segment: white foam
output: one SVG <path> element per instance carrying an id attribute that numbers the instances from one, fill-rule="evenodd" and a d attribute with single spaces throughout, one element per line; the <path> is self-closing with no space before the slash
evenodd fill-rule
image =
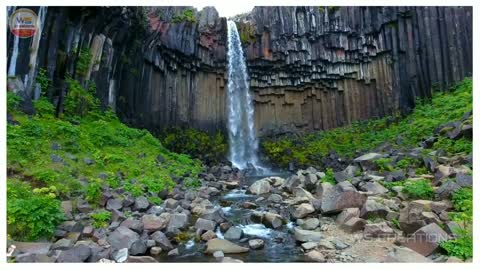
<path id="1" fill-rule="evenodd" d="M 194 240 L 193 239 L 189 240 L 189 241 L 185 243 L 185 248 L 188 249 L 192 248 L 195 244 Z"/>
<path id="2" fill-rule="evenodd" d="M 246 194 L 245 195 L 245 190 L 235 190 L 223 196 L 224 199 L 228 199 L 245 198 L 254 197 L 254 195 Z"/>
<path id="3" fill-rule="evenodd" d="M 242 230 L 244 234 L 253 236 L 262 237 L 266 237 L 271 236 L 269 235 L 273 233 L 273 230 L 264 226 L 263 224 L 251 224 L 247 225 L 239 225 L 239 226 Z"/>
<path id="4" fill-rule="evenodd" d="M 215 233 L 216 233 L 217 238 L 222 239 L 224 239 L 224 236 L 219 227 L 217 227 L 217 229 Z"/>
<path id="5" fill-rule="evenodd" d="M 222 210 L 224 214 L 228 214 L 231 210 L 233 208 L 229 206 L 227 207 L 222 207 Z"/>
<path id="6" fill-rule="evenodd" d="M 292 222 L 288 222 L 286 225 L 287 228 L 290 229 L 294 229 L 294 223 Z"/>

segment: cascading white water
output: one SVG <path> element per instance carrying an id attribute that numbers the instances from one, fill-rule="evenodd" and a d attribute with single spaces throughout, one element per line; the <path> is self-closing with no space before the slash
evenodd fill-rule
<path id="1" fill-rule="evenodd" d="M 245 61 L 240 39 L 235 22 L 228 20 L 228 93 L 227 97 L 228 115 L 229 146 L 230 154 L 230 160 L 234 166 L 240 169 L 245 169 L 250 163 L 254 168 L 259 168 L 257 153 L 258 147 L 258 141 L 256 137 L 254 123 L 254 110 L 251 97 L 249 91 L 249 86 Z"/>

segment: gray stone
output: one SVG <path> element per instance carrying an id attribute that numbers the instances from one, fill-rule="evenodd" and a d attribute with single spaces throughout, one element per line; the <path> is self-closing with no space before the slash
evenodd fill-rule
<path id="1" fill-rule="evenodd" d="M 293 217 L 297 219 L 306 217 L 308 215 L 315 212 L 315 210 L 313 206 L 311 204 L 307 203 L 302 203 L 294 208 L 294 210 L 292 214 Z"/>
<path id="2" fill-rule="evenodd" d="M 157 255 L 161 253 L 162 252 L 162 248 L 161 247 L 157 247 L 155 246 L 150 249 L 150 254 L 155 255 Z"/>
<path id="3" fill-rule="evenodd" d="M 129 255 L 128 250 L 128 248 L 123 248 L 119 250 L 114 252 L 112 255 L 112 258 L 118 263 L 123 263 L 127 261 Z"/>
<path id="4" fill-rule="evenodd" d="M 125 248 L 129 249 L 132 245 L 132 244 L 140 239 L 138 234 L 124 226 L 120 226 L 113 232 L 108 236 L 107 240 L 114 250 L 119 250 Z"/>
<path id="5" fill-rule="evenodd" d="M 272 202 L 277 203 L 281 202 L 283 199 L 281 195 L 275 194 L 271 194 L 268 198 L 267 200 Z"/>
<path id="6" fill-rule="evenodd" d="M 431 260 L 412 250 L 408 248 L 404 247 L 394 247 L 388 254 L 384 262 L 391 263 L 429 263 L 433 262 Z"/>
<path id="7" fill-rule="evenodd" d="M 309 218 L 305 220 L 304 219 L 304 223 L 300 225 L 301 228 L 307 230 L 313 230 L 317 228 L 320 224 L 320 221 L 316 218 Z"/>
<path id="8" fill-rule="evenodd" d="M 195 228 L 199 230 L 206 231 L 210 230 L 213 231 L 215 230 L 216 224 L 214 221 L 209 220 L 201 218 L 198 218 L 195 224 Z"/>
<path id="9" fill-rule="evenodd" d="M 325 256 L 319 251 L 315 250 L 312 250 L 305 254 L 307 260 L 313 262 L 326 262 Z"/>
<path id="10" fill-rule="evenodd" d="M 283 224 L 283 218 L 281 215 L 269 212 L 263 215 L 262 223 L 268 227 L 275 229 L 276 229 L 282 226 Z"/>
<path id="11" fill-rule="evenodd" d="M 363 206 L 360 212 L 360 217 L 365 219 L 372 218 L 385 218 L 387 215 L 390 209 L 381 203 L 377 200 L 373 199 L 368 199 Z"/>
<path id="12" fill-rule="evenodd" d="M 170 250 L 167 255 L 170 256 L 178 256 L 179 254 L 178 248 L 176 248 L 171 250 Z"/>
<path id="13" fill-rule="evenodd" d="M 271 188 L 269 181 L 265 179 L 261 179 L 253 183 L 248 189 L 250 193 L 258 195 L 264 194 L 270 192 Z"/>
<path id="14" fill-rule="evenodd" d="M 129 256 L 127 262 L 130 263 L 158 263 L 158 261 L 152 257 L 150 256 Z"/>
<path id="15" fill-rule="evenodd" d="M 61 251 L 56 261 L 62 263 L 67 262 L 84 262 L 90 257 L 92 253 L 90 247 L 86 246 L 88 245 L 77 245 L 70 249 Z"/>
<path id="16" fill-rule="evenodd" d="M 332 189 L 327 189 L 323 192 L 321 201 L 321 208 L 322 212 L 326 214 L 331 213 L 336 213 L 341 211 L 347 208 L 361 208 L 365 202 L 367 198 L 367 196 L 358 192 L 349 182 L 342 182 L 335 185 Z"/>
<path id="17" fill-rule="evenodd" d="M 122 201 L 115 199 L 109 199 L 107 202 L 106 208 L 107 210 L 111 210 L 115 209 L 116 210 L 120 210 L 123 206 L 123 205 Z"/>
<path id="18" fill-rule="evenodd" d="M 169 231 L 173 231 L 178 229 L 182 229 L 186 227 L 188 222 L 188 217 L 186 214 L 182 213 L 177 213 L 179 214 L 172 214 L 170 217 L 170 218 L 167 229 Z"/>
<path id="19" fill-rule="evenodd" d="M 294 236 L 297 241 L 304 242 L 317 242 L 324 238 L 321 232 L 312 231 L 299 229 L 297 226 L 294 230 Z"/>
<path id="20" fill-rule="evenodd" d="M 431 254 L 439 247 L 440 243 L 450 239 L 447 233 L 435 223 L 431 223 L 423 227 L 418 230 L 410 237 L 406 239 L 403 243 L 404 246 L 411 249 L 424 256 L 427 256 Z"/>
<path id="21" fill-rule="evenodd" d="M 165 228 L 169 222 L 169 218 L 167 218 L 171 215 L 158 216 L 154 215 L 143 215 L 142 218 L 143 229 L 149 231 L 155 231 L 160 230 Z"/>
<path id="22" fill-rule="evenodd" d="M 149 207 L 149 203 L 147 198 L 145 196 L 141 196 L 135 199 L 134 208 L 137 210 L 141 210 L 139 211 L 145 210 Z"/>
<path id="23" fill-rule="evenodd" d="M 15 252 L 22 253 L 38 254 L 45 255 L 47 254 L 52 246 L 52 243 L 48 242 L 13 242 L 12 245 L 16 246 Z"/>
<path id="24" fill-rule="evenodd" d="M 217 251 L 213 252 L 213 256 L 217 261 L 221 261 L 224 257 L 224 253 L 223 252 L 219 250 L 220 251 Z"/>
<path id="25" fill-rule="evenodd" d="M 124 220 L 120 225 L 128 228 L 138 233 L 140 233 L 143 231 L 144 225 L 142 222 L 142 221 L 131 218 L 127 218 L 129 219 Z"/>
<path id="26" fill-rule="evenodd" d="M 264 240 L 260 239 L 252 239 L 247 243 L 249 243 L 249 247 L 252 249 L 260 249 L 264 247 Z"/>
<path id="27" fill-rule="evenodd" d="M 207 248 L 205 252 L 211 254 L 212 254 L 216 251 L 221 251 L 226 254 L 229 253 L 244 253 L 249 251 L 249 249 L 235 244 L 229 241 L 228 240 L 215 238 L 216 239 L 212 239 L 207 242 Z"/>
<path id="28" fill-rule="evenodd" d="M 319 245 L 318 244 L 317 242 L 305 242 L 307 243 L 302 243 L 301 246 L 304 250 L 310 250 L 315 248 Z"/>
<path id="29" fill-rule="evenodd" d="M 368 182 L 366 183 L 360 187 L 361 190 L 366 192 L 370 195 L 381 195 L 387 193 L 388 191 L 386 188 L 377 182 Z"/>
<path id="30" fill-rule="evenodd" d="M 224 235 L 224 238 L 228 240 L 238 240 L 242 237 L 243 233 L 242 229 L 234 226 L 235 227 L 230 227 Z"/>
<path id="31" fill-rule="evenodd" d="M 336 221 L 339 224 L 343 224 L 349 220 L 350 219 L 354 217 L 358 218 L 360 215 L 360 210 L 357 208 L 346 208 L 337 216 Z"/>
<path id="32" fill-rule="evenodd" d="M 144 241 L 142 240 L 136 240 L 131 246 L 129 250 L 129 253 L 132 255 L 138 255 L 145 254 L 147 247 Z"/>
<path id="33" fill-rule="evenodd" d="M 53 244 L 51 248 L 53 250 L 66 250 L 72 247 L 74 243 L 72 240 L 64 238 L 60 239 Z"/>
<path id="34" fill-rule="evenodd" d="M 207 231 L 201 235 L 201 239 L 204 241 L 208 241 L 217 237 L 216 233 L 211 230 L 209 230 Z"/>
<path id="35" fill-rule="evenodd" d="M 379 222 L 381 223 L 366 224 L 364 230 L 364 238 L 377 238 L 390 237 L 395 235 L 395 233 L 392 228 L 389 227 L 386 222 Z"/>
<path id="36" fill-rule="evenodd" d="M 151 235 L 151 237 L 157 244 L 159 246 L 164 250 L 168 251 L 173 249 L 173 247 L 171 243 L 164 233 L 160 231 L 157 231 Z"/>

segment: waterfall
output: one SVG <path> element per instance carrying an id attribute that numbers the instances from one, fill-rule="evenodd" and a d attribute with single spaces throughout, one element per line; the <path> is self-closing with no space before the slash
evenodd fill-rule
<path id="1" fill-rule="evenodd" d="M 14 37 L 14 41 L 12 54 L 10 60 L 9 68 L 8 69 L 8 76 L 11 77 L 15 76 L 16 72 L 16 66 L 18 55 L 19 37 L 15 35 Z"/>
<path id="2" fill-rule="evenodd" d="M 256 168 L 260 168 L 257 155 L 258 143 L 255 132 L 254 119 L 254 109 L 252 101 L 249 91 L 249 85 L 245 61 L 240 39 L 235 22 L 228 20 L 228 92 L 227 96 L 228 116 L 229 148 L 230 160 L 234 166 L 240 169 L 246 169 L 249 164 Z"/>
<path id="3" fill-rule="evenodd" d="M 37 70 L 38 51 L 43 29 L 47 11 L 47 7 L 43 6 L 39 8 L 37 19 L 37 30 L 34 35 L 32 43 L 30 49 L 30 57 L 29 61 L 30 70 L 28 76 L 26 76 L 24 83 L 27 89 L 36 88 L 33 85 Z"/>

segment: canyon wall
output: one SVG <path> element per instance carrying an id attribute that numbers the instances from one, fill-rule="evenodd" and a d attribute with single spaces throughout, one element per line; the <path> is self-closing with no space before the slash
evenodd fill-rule
<path id="1" fill-rule="evenodd" d="M 412 110 L 416 97 L 430 97 L 433 91 L 444 89 L 472 73 L 472 7 L 256 7 L 251 13 L 235 17 L 244 46 L 254 99 L 256 124 L 260 135 L 276 134 L 294 131 L 309 131 L 327 129 L 348 124 L 355 121 Z M 39 16 L 43 30 L 31 39 L 17 39 L 8 32 L 8 54 L 9 88 L 34 99 L 39 97 L 39 87 L 35 79 L 40 69 L 44 69 L 53 86 L 47 94 L 54 103 L 63 98 L 68 88 L 64 79 L 68 73 L 86 86 L 94 82 L 103 107 L 111 106 L 124 122 L 156 132 L 172 125 L 194 127 L 212 132 L 226 129 L 226 19 L 219 17 L 214 7 L 188 13 L 188 7 L 51 7 L 33 9 Z M 87 71 L 78 75 L 78 64 L 85 48 L 92 54 Z M 16 9 L 9 7 L 8 14 Z"/>

